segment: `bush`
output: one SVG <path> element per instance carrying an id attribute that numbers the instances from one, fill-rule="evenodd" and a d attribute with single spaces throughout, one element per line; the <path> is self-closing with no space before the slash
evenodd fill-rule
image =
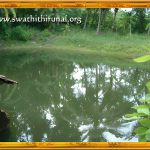
<path id="1" fill-rule="evenodd" d="M 0 33 L 0 38 L 5 39 L 3 38 L 8 37 L 6 39 L 10 37 L 11 33 L 10 29 L 11 31 L 11 24 L 9 23 L 5 23 L 3 20 L 0 24 L 0 30 L 1 28 Z"/>
<path id="2" fill-rule="evenodd" d="M 42 36 L 44 37 L 48 37 L 52 34 L 51 33 L 48 29 L 44 29 L 43 33 L 42 31 Z"/>
<path id="3" fill-rule="evenodd" d="M 17 27 L 12 28 L 11 33 L 11 39 L 20 40 L 26 41 L 30 38 L 29 37 L 28 33 L 24 30 L 23 29 L 21 26 L 17 26 Z"/>

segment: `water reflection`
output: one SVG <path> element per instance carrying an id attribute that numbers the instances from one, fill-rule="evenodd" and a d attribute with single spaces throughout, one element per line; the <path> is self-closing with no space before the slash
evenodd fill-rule
<path id="1" fill-rule="evenodd" d="M 0 141 L 23 142 L 21 141 L 38 142 L 46 142 L 50 141 L 57 142 L 81 141 L 88 142 L 121 142 L 126 141 L 137 142 L 138 138 L 133 131 L 135 127 L 139 126 L 138 122 L 135 121 L 131 122 L 123 120 L 122 117 L 126 114 L 133 113 L 132 107 L 140 104 L 140 100 L 145 98 L 146 89 L 145 84 L 148 79 L 149 71 L 145 69 L 141 69 L 128 67 L 124 67 L 120 68 L 109 65 L 102 64 L 91 64 L 85 63 L 81 64 L 57 61 L 51 61 L 46 64 L 44 62 L 40 61 L 32 64 L 25 65 L 15 70 L 10 68 L 6 70 L 7 66 L 3 65 L 2 69 L 7 77 L 16 80 L 21 84 L 17 85 L 9 85 L 9 90 L 6 84 L 0 86 L 0 109 L 5 110 L 10 116 L 11 127 L 9 132 L 6 130 L 0 132 Z M 5 139 L 3 138 L 5 134 Z"/>

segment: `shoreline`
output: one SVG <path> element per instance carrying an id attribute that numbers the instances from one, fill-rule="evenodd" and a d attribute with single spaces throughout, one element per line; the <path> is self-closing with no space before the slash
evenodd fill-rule
<path id="1" fill-rule="evenodd" d="M 84 62 L 90 62 L 95 63 L 104 62 L 109 64 L 113 64 L 119 66 L 129 66 L 146 68 L 149 67 L 150 61 L 148 61 L 144 63 L 138 63 L 133 61 L 133 59 L 143 56 L 148 55 L 150 55 L 150 51 L 146 49 L 145 49 L 141 46 L 145 46 L 150 47 L 149 44 L 150 45 L 149 37 L 144 38 L 140 38 L 143 36 L 136 37 L 138 36 L 134 36 L 126 38 L 126 36 L 122 36 L 116 35 L 114 33 L 114 38 L 112 37 L 113 33 L 112 35 L 96 36 L 93 32 L 89 32 L 81 30 L 83 32 L 81 33 L 74 32 L 77 30 L 70 32 L 69 31 L 67 35 L 55 34 L 51 34 L 50 36 L 41 38 L 41 36 L 32 38 L 32 39 L 25 42 L 24 41 L 10 40 L 1 40 L 0 54 L 2 55 L 9 54 L 13 54 L 15 51 L 15 55 L 20 52 L 26 52 L 31 54 L 34 55 L 34 53 L 44 53 L 51 58 L 65 61 Z M 90 41 L 89 39 L 90 36 Z"/>

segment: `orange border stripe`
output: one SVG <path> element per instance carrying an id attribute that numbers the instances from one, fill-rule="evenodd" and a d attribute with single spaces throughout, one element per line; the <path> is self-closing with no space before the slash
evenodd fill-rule
<path id="1" fill-rule="evenodd" d="M 0 150 L 1 148 L 14 149 L 19 149 L 17 148 L 26 149 L 24 148 L 31 149 L 42 149 L 44 148 L 49 149 L 53 148 L 52 149 L 56 148 L 55 149 L 61 148 L 62 149 L 116 149 L 114 148 L 121 149 L 150 149 L 150 143 L 148 142 L 0 142 Z"/>
<path id="2" fill-rule="evenodd" d="M 134 1 L 125 3 L 125 2 L 118 1 L 116 2 L 112 2 L 108 1 L 104 2 L 97 1 L 89 2 L 88 1 L 84 2 L 71 2 L 73 1 L 65 2 L 59 2 L 55 1 L 55 2 L 50 1 L 40 2 L 36 1 L 28 2 L 29 1 L 25 2 L 24 1 L 16 2 L 9 2 L 5 1 L 5 2 L 0 1 L 0 7 L 3 8 L 150 8 L 150 1 L 148 2 L 143 2 L 145 1 L 140 2 L 136 2 Z"/>
<path id="3" fill-rule="evenodd" d="M 59 0 L 52 1 L 46 0 L 43 1 L 39 0 L 32 1 L 28 0 L 24 1 L 25 0 L 16 0 L 14 1 L 6 0 L 4 1 L 0 1 L 0 7 L 3 8 L 150 8 L 150 0 L 127 0 L 121 1 L 123 0 L 117 0 L 113 1 L 109 0 L 98 1 L 94 0 L 81 0 L 83 1 L 78 0 L 74 1 L 68 0 L 63 1 Z M 0 142 L 0 149 L 150 149 L 150 142 Z"/>

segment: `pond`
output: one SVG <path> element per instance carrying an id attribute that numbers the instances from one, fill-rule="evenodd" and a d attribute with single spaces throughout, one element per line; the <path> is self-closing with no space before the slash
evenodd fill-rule
<path id="1" fill-rule="evenodd" d="M 83 63 L 71 62 L 56 60 L 49 60 L 45 62 L 39 59 L 33 58 L 31 62 L 25 62 L 25 56 L 19 55 L 20 56 L 8 57 L 9 56 L 0 57 L 1 66 L 0 74 L 5 76 L 10 79 L 17 81 L 19 84 L 12 85 L 6 84 L 0 85 L 0 109 L 8 113 L 10 117 L 10 128 L 2 131 L 0 131 L 0 141 L 5 142 L 72 142 L 138 142 L 138 136 L 132 131 L 140 125 L 137 121 L 126 121 L 122 119 L 125 114 L 133 113 L 135 111 L 131 107 L 139 105 L 141 100 L 145 99 L 145 95 L 147 91 L 145 84 L 148 80 L 149 76 L 149 70 L 145 68 L 142 69 L 129 67 L 117 67 L 110 64 L 98 63 L 95 64 L 91 63 Z"/>

